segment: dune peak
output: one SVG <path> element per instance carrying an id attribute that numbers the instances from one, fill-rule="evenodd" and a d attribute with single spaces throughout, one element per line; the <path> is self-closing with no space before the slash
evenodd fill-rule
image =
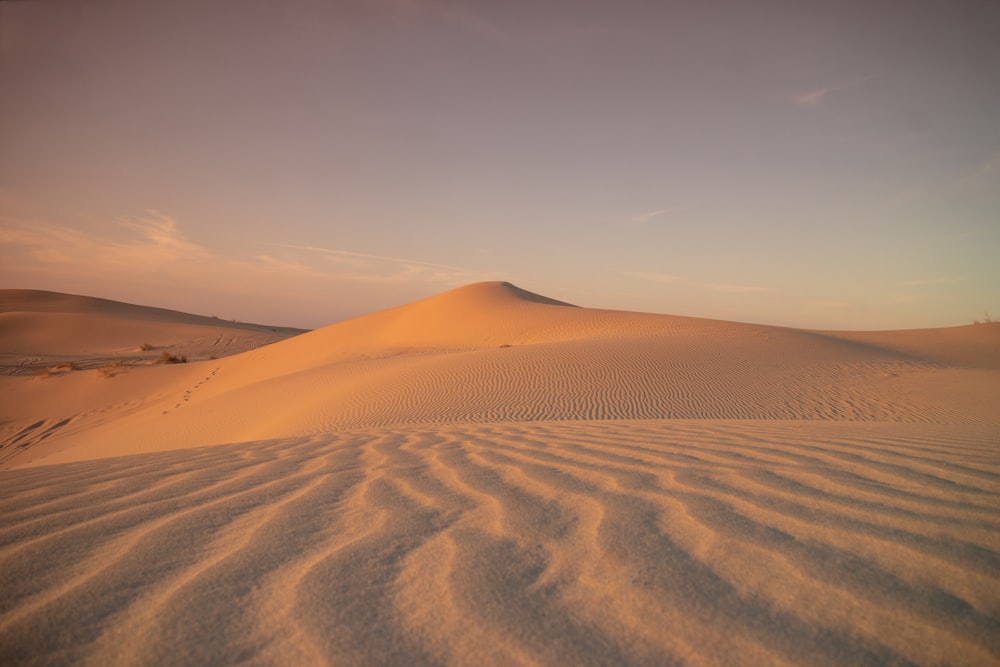
<path id="1" fill-rule="evenodd" d="M 569 307 L 577 307 L 575 305 L 532 292 L 519 287 L 508 281 L 485 281 L 468 284 L 442 293 L 437 297 L 457 298 L 488 301 L 494 302 L 505 299 L 517 301 L 524 301 L 541 304 Z"/>

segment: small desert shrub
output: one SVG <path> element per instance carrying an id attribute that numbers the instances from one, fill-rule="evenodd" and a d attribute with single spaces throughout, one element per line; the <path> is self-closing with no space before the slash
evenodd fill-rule
<path id="1" fill-rule="evenodd" d="M 69 363 L 65 363 L 46 368 L 41 368 L 36 371 L 36 374 L 41 377 L 49 377 L 55 375 L 59 375 L 68 372 L 80 370 L 80 368 L 74 361 Z"/>
<path id="2" fill-rule="evenodd" d="M 157 361 L 157 363 L 164 364 L 168 364 L 187 363 L 187 359 L 186 355 L 182 355 L 178 356 L 166 351 L 164 351 Z"/>
<path id="3" fill-rule="evenodd" d="M 129 365 L 129 364 L 123 361 L 118 361 L 98 369 L 102 377 L 109 378 L 113 377 L 118 374 L 125 372 Z"/>
<path id="4" fill-rule="evenodd" d="M 150 351 L 154 349 L 152 344 L 147 343 L 143 343 L 140 347 L 141 352 L 142 351 Z"/>

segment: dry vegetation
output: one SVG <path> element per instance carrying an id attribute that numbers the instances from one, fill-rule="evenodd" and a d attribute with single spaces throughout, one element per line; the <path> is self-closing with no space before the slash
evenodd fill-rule
<path id="1" fill-rule="evenodd" d="M 63 374 L 81 369 L 75 362 L 69 362 L 55 365 L 45 368 L 39 368 L 36 374 L 40 377 L 45 378 Z"/>
<path id="2" fill-rule="evenodd" d="M 165 350 L 157 360 L 156 363 L 161 364 L 170 364 L 187 363 L 188 361 L 186 355 L 176 355 Z"/>
<path id="3" fill-rule="evenodd" d="M 102 367 L 98 369 L 103 378 L 111 378 L 119 374 L 126 372 L 131 365 L 124 361 L 118 361 Z"/>

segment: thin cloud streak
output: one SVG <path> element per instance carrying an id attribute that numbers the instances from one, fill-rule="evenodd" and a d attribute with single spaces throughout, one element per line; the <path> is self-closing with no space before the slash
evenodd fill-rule
<path id="1" fill-rule="evenodd" d="M 709 290 L 727 293 L 744 294 L 774 292 L 777 288 L 746 285 L 718 284 L 712 283 L 699 283 L 698 286 Z"/>
<path id="2" fill-rule="evenodd" d="M 682 277 L 674 275 L 650 272 L 641 272 L 625 271 L 623 275 L 648 281 L 663 283 L 672 283 L 684 281 Z"/>
<path id="3" fill-rule="evenodd" d="M 324 254 L 291 248 L 240 256 L 203 246 L 187 238 L 179 221 L 156 210 L 82 229 L 41 219 L 0 215 L 0 285 L 86 294 L 195 312 L 222 312 L 245 321 L 260 321 L 312 328 L 424 297 L 469 282 L 497 278 L 448 265 L 340 250 Z"/>
<path id="4" fill-rule="evenodd" d="M 961 276 L 948 276 L 944 277 L 939 277 L 923 279 L 919 279 L 900 282 L 899 285 L 904 286 L 918 287 L 919 286 L 931 286 L 957 284 L 965 281 L 965 278 Z"/>
<path id="5" fill-rule="evenodd" d="M 940 200 L 960 196 L 972 196 L 997 192 L 1000 188 L 1000 150 L 994 150 L 983 159 L 970 162 L 955 170 L 953 177 L 933 182 L 914 183 L 892 194 L 884 200 L 883 207 L 891 210 L 904 208 L 920 202 L 935 199 Z"/>
<path id="6" fill-rule="evenodd" d="M 210 260 L 214 256 L 204 247 L 186 240 L 171 217 L 149 209 L 143 217 L 118 219 L 114 224 L 115 228 L 128 231 L 130 238 L 123 239 L 113 234 L 94 234 L 41 220 L 26 222 L 4 218 L 0 235 L 0 242 L 13 247 L 21 247 L 22 253 L 8 255 L 9 269 L 18 267 L 72 266 L 84 270 L 89 269 L 102 271 L 135 269 L 145 271 L 160 270 L 165 266 L 185 262 Z"/>
<path id="7" fill-rule="evenodd" d="M 875 76 L 871 75 L 862 78 L 849 81 L 844 83 L 823 87 L 806 93 L 798 94 L 792 96 L 792 102 L 797 106 L 804 108 L 816 107 L 822 105 L 831 94 L 861 86 L 871 80 Z"/>
<path id="8" fill-rule="evenodd" d="M 242 281 L 274 280 L 275 274 L 283 274 L 292 279 L 388 284 L 408 283 L 416 281 L 449 285 L 463 282 L 482 275 L 468 269 L 429 262 L 318 247 L 270 245 L 293 250 L 308 251 L 347 261 L 352 270 L 331 270 L 329 266 L 317 265 L 299 256 L 278 257 L 270 253 L 243 258 L 224 255 L 188 240 L 175 219 L 158 211 L 149 210 L 141 217 L 119 219 L 108 228 L 90 233 L 69 227 L 40 220 L 27 222 L 5 218 L 0 229 L 5 274 L 44 274 L 56 271 L 72 275 L 106 276 L 113 272 L 121 279 L 142 276 L 162 282 L 176 281 L 184 283 L 220 279 L 243 272 Z"/>
<path id="9" fill-rule="evenodd" d="M 634 216 L 630 220 L 631 224 L 636 225 L 643 225 L 665 214 L 678 211 L 683 210 L 684 206 L 675 206 L 671 207 L 667 207 L 651 211 Z"/>
<path id="10" fill-rule="evenodd" d="M 369 260 L 439 269 L 472 274 L 472 271 L 459 267 L 443 264 L 411 259 L 393 257 L 374 254 L 322 247 L 271 243 L 270 246 L 296 250 L 300 250 L 318 253 L 330 256 L 356 260 Z"/>
<path id="11" fill-rule="evenodd" d="M 759 286 L 709 283 L 690 281 L 681 276 L 651 272 L 645 272 L 625 271 L 622 275 L 653 282 L 686 284 L 697 288 L 726 293 L 744 294 L 774 292 L 777 288 Z"/>

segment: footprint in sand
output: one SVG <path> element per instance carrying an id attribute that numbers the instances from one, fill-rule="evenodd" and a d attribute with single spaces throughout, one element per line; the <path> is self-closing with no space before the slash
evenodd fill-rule
<path id="1" fill-rule="evenodd" d="M 218 372 L 219 368 L 216 368 L 207 376 L 202 380 L 197 383 L 191 388 L 184 391 L 181 401 L 174 405 L 175 409 L 180 408 L 185 403 L 189 402 L 196 390 L 200 388 L 202 384 L 203 384 L 209 380 Z M 168 414 L 169 410 L 161 412 L 161 416 Z"/>
<path id="2" fill-rule="evenodd" d="M 0 444 L 0 461 L 1 461 L 50 437 L 72 422 L 75 417 L 68 417 L 61 420 L 40 420 L 22 429 Z"/>

